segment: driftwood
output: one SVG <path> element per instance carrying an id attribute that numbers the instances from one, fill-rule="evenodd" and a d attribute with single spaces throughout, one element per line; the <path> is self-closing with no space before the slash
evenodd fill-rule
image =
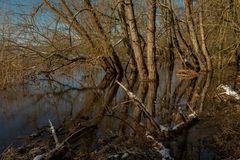
<path id="1" fill-rule="evenodd" d="M 148 131 L 145 135 L 146 135 L 147 139 L 151 141 L 153 145 L 152 145 L 155 150 L 159 153 L 160 153 L 163 158 L 161 159 L 173 160 L 173 159 L 170 155 L 170 150 L 165 147 L 162 143 L 157 141 L 153 136 L 152 137 Z"/>
<path id="2" fill-rule="evenodd" d="M 60 146 L 58 145 L 60 145 L 55 131 L 54 126 L 53 126 L 51 121 L 49 120 L 50 129 L 52 133 L 54 140 L 56 144 L 56 148 Z"/>
<path id="3" fill-rule="evenodd" d="M 135 95 L 130 91 L 123 85 L 120 82 L 116 81 L 116 83 L 120 85 L 122 87 L 129 97 L 129 98 L 133 100 L 133 101 L 136 105 L 137 106 L 144 112 L 146 116 L 149 120 L 153 126 L 156 130 L 156 131 L 160 136 L 162 133 L 162 131 L 160 127 L 152 116 L 147 110 L 145 104 Z"/>
<path id="4" fill-rule="evenodd" d="M 188 106 L 189 109 L 192 113 L 188 115 L 186 115 L 182 112 L 180 111 L 181 116 L 182 114 L 183 122 L 180 123 L 171 128 L 169 127 L 165 127 L 157 123 L 152 115 L 148 112 L 144 103 L 135 95 L 130 91 L 122 84 L 120 82 L 116 81 L 116 83 L 120 85 L 122 87 L 129 97 L 136 105 L 138 107 L 143 111 L 146 116 L 150 121 L 153 126 L 156 130 L 157 133 L 161 136 L 167 137 L 171 137 L 175 135 L 192 126 L 198 120 L 198 116 L 197 115 L 189 105 Z"/>
<path id="5" fill-rule="evenodd" d="M 79 137 L 85 133 L 89 131 L 94 130 L 98 127 L 94 125 L 92 126 L 82 128 L 74 132 L 70 135 L 64 140 L 62 140 L 64 141 L 60 143 L 59 144 L 58 139 L 56 135 L 55 130 L 52 124 L 50 120 L 50 128 L 50 129 L 54 138 L 55 144 L 56 142 L 56 147 L 49 151 L 49 152 L 39 155 L 35 156 L 33 160 L 37 160 L 48 159 L 54 158 L 54 156 L 55 156 L 59 153 L 63 152 L 67 152 L 67 147 L 68 149 L 67 145 L 71 139 L 72 139 L 76 136 Z"/>
<path id="6" fill-rule="evenodd" d="M 240 94 L 232 89 L 230 86 L 221 84 L 222 85 L 219 85 L 216 89 L 216 97 L 220 99 L 219 100 L 227 101 L 231 101 L 239 103 L 240 101 Z"/>
<path id="7" fill-rule="evenodd" d="M 198 120 L 198 117 L 196 113 L 191 113 L 193 114 L 185 115 L 185 119 L 186 118 L 183 122 L 181 122 L 170 128 L 171 127 L 166 127 L 166 129 L 164 131 L 164 135 L 169 138 L 173 137 L 181 133 L 183 133 L 181 132 L 189 128 L 195 124 Z"/>

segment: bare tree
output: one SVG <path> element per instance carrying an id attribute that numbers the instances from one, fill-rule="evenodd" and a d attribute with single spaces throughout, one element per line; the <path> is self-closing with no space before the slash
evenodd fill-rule
<path id="1" fill-rule="evenodd" d="M 68 3 L 67 4 L 65 0 L 59 0 L 59 4 L 60 4 L 64 11 L 61 10 L 61 8 L 57 8 L 53 5 L 47 0 L 43 0 L 44 2 L 50 10 L 59 17 L 66 23 L 74 28 L 83 40 L 86 40 L 90 46 L 92 51 L 93 50 L 103 47 L 103 51 L 99 50 L 97 51 L 101 52 L 105 52 L 103 53 L 108 55 L 110 56 L 103 56 L 102 59 L 102 63 L 103 61 L 102 67 L 108 72 L 115 72 L 122 73 L 122 67 L 120 61 L 109 40 L 102 27 L 90 2 L 91 1 L 84 1 L 85 7 L 84 9 L 78 8 L 78 12 L 84 11 L 88 11 L 90 14 L 90 20 L 92 20 L 94 27 L 102 38 L 103 39 L 102 44 L 103 45 L 96 45 L 96 44 L 87 31 L 80 22 L 76 19 L 77 14 L 74 14 L 73 10 Z M 110 57 L 112 56 L 113 58 Z M 114 63 L 111 62 L 113 61 Z"/>

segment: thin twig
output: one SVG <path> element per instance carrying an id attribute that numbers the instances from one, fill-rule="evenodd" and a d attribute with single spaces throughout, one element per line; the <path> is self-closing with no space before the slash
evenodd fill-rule
<path id="1" fill-rule="evenodd" d="M 56 144 L 56 148 L 57 148 L 61 145 L 60 144 L 57 137 L 54 127 L 52 124 L 53 123 L 49 120 L 50 129 L 52 133 L 54 140 Z"/>

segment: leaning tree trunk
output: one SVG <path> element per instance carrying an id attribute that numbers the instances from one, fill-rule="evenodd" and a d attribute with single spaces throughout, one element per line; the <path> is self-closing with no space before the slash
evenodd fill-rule
<path id="1" fill-rule="evenodd" d="M 203 55 L 206 60 L 207 66 L 207 70 L 210 71 L 212 70 L 212 66 L 211 61 L 207 48 L 205 39 L 205 35 L 203 25 L 203 7 L 201 7 L 201 10 L 199 14 L 200 20 L 200 26 L 199 24 L 200 29 L 201 43 L 201 47 Z"/>
<path id="2" fill-rule="evenodd" d="M 192 13 L 190 4 L 190 0 L 184 0 L 185 10 L 186 10 L 187 24 L 189 31 L 190 38 L 193 48 L 193 53 L 197 58 L 200 68 L 200 70 L 204 71 L 205 69 L 206 71 L 205 64 L 204 66 L 203 61 L 201 57 L 201 54 L 199 45 L 196 34 L 194 27 L 194 23 L 192 17 Z"/>
<path id="3" fill-rule="evenodd" d="M 100 23 L 94 10 L 94 9 L 91 4 L 90 0 L 83 0 L 84 4 L 88 10 L 90 14 L 93 21 L 94 26 L 97 30 L 98 33 L 102 39 L 101 38 L 103 46 L 105 53 L 110 54 L 113 56 L 113 60 L 115 68 L 118 73 L 122 73 L 123 71 L 121 63 L 118 56 L 110 42 L 110 41 Z"/>
<path id="4" fill-rule="evenodd" d="M 132 0 L 125 0 L 125 6 L 126 16 L 128 20 L 130 36 L 131 36 L 131 40 L 132 46 L 134 53 L 135 58 L 137 65 L 137 67 L 139 74 L 141 80 L 146 80 L 148 74 L 145 62 L 143 56 L 143 52 L 141 46 L 141 40 L 138 31 L 135 17 L 134 12 Z"/>
<path id="5" fill-rule="evenodd" d="M 147 20 L 147 61 L 148 75 L 148 79 L 151 80 L 157 80 L 157 75 L 156 58 L 156 45 L 155 41 L 156 23 L 155 25 L 156 19 L 156 0 L 147 0 Z"/>
<path id="6" fill-rule="evenodd" d="M 57 8 L 57 7 L 52 4 L 47 0 L 43 0 L 43 1 L 50 10 L 59 17 L 67 24 L 73 27 L 74 29 L 84 41 L 86 41 L 91 49 L 97 48 L 96 47 L 96 46 L 86 30 L 85 29 L 76 18 L 73 19 L 74 15 L 75 16 L 73 12 L 66 2 L 66 0 L 58 0 L 60 1 L 60 5 L 62 9 Z M 101 65 L 106 72 L 114 72 L 114 67 L 111 63 L 111 58 L 109 57 L 103 56 L 101 59 Z M 120 69 L 121 72 L 121 67 L 119 67 Z M 76 1 L 75 3 L 77 3 Z"/>
<path id="7" fill-rule="evenodd" d="M 124 46 L 127 50 L 127 54 L 129 57 L 129 61 L 130 67 L 133 72 L 137 71 L 137 67 L 135 59 L 133 53 L 132 48 L 130 42 L 130 38 L 128 30 L 128 26 L 126 18 L 124 2 L 124 0 L 118 0 L 118 12 L 121 23 L 121 29 L 123 36 L 123 40 Z"/>

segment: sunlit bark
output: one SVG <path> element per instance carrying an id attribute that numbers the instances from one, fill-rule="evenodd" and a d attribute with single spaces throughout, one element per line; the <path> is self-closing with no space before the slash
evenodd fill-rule
<path id="1" fill-rule="evenodd" d="M 131 38 L 132 47 L 134 52 L 135 59 L 136 61 L 139 74 L 141 80 L 146 80 L 148 75 L 146 65 L 143 56 L 143 51 L 141 47 L 141 40 L 139 35 L 135 17 L 133 5 L 132 0 L 125 0 L 125 7 L 126 15 L 128 22 L 129 26 L 129 30 Z"/>
<path id="2" fill-rule="evenodd" d="M 157 80 L 157 76 L 156 59 L 156 45 L 155 41 L 156 29 L 156 0 L 148 0 L 147 3 L 147 42 L 146 40 L 147 46 L 147 61 L 148 75 L 148 79 L 151 80 Z"/>
<path id="3" fill-rule="evenodd" d="M 201 43 L 201 49 L 204 56 L 206 60 L 207 66 L 207 70 L 210 71 L 212 70 L 212 66 L 211 61 L 207 48 L 205 39 L 205 35 L 203 25 L 203 12 L 201 7 L 201 10 L 199 14 L 200 20 L 199 25 L 200 29 Z"/>
<path id="4" fill-rule="evenodd" d="M 193 51 L 195 51 L 192 53 L 196 56 L 201 70 L 203 71 L 207 70 L 205 68 L 205 64 L 204 66 L 203 61 L 201 57 L 201 51 L 199 47 L 199 43 L 197 39 L 196 33 L 194 27 L 194 22 L 192 16 L 192 12 L 190 4 L 190 0 L 184 0 L 185 10 L 186 12 L 187 24 L 189 31 L 190 39 L 193 47 Z"/>
<path id="5" fill-rule="evenodd" d="M 122 33 L 124 37 L 123 41 L 125 48 L 126 46 L 127 51 L 127 55 L 128 55 L 130 59 L 129 58 L 129 63 L 132 70 L 133 71 L 137 71 L 137 67 L 135 59 L 133 53 L 132 48 L 130 42 L 130 36 L 128 32 L 128 26 L 126 17 L 125 10 L 124 0 L 118 0 L 118 12 L 121 23 L 121 27 Z"/>

